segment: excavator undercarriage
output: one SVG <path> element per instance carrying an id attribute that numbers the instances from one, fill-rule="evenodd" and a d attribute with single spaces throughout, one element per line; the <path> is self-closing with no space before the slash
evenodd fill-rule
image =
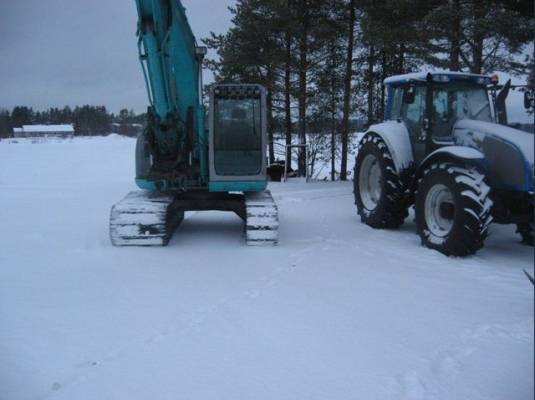
<path id="1" fill-rule="evenodd" d="M 278 241 L 278 210 L 270 192 L 266 190 L 261 192 L 231 193 L 188 192 L 177 194 L 146 191 L 132 191 L 122 200 L 112 207 L 110 219 L 110 235 L 113 246 L 163 246 L 167 245 L 174 232 L 183 220 L 186 211 L 203 211 L 210 210 L 235 212 L 244 222 L 246 244 L 255 246 L 276 245 Z"/>

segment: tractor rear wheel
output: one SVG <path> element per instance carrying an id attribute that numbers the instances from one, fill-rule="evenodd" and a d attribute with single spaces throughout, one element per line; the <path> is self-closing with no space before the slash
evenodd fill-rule
<path id="1" fill-rule="evenodd" d="M 439 251 L 448 256 L 466 256 L 474 253 L 483 247 L 485 239 L 488 233 L 488 227 L 492 220 L 490 213 L 492 202 L 489 197 L 490 189 L 484 181 L 484 176 L 473 168 L 448 163 L 432 164 L 423 174 L 419 182 L 416 196 L 415 209 L 417 229 L 423 245 Z"/>
<path id="2" fill-rule="evenodd" d="M 368 134 L 361 140 L 355 165 L 353 179 L 355 203 L 362 222 L 374 228 L 396 228 L 403 224 L 405 218 L 408 214 L 402 183 L 397 174 L 389 151 L 383 140 L 375 135 Z"/>

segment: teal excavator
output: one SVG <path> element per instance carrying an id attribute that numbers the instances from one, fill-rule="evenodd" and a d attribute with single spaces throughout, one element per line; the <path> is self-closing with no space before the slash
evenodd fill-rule
<path id="1" fill-rule="evenodd" d="M 131 192 L 111 209 L 110 232 L 112 244 L 118 246 L 165 246 L 183 219 L 186 211 L 218 210 L 234 212 L 244 220 L 246 243 L 252 245 L 272 245 L 278 242 L 278 218 L 277 207 L 267 187 L 266 163 L 266 117 L 265 88 L 255 84 L 215 84 L 210 87 L 209 112 L 205 110 L 202 99 L 202 62 L 207 49 L 197 45 L 180 0 L 136 0 L 139 19 L 137 31 L 139 55 L 149 99 L 146 128 L 136 141 L 136 183 L 140 190 Z"/>

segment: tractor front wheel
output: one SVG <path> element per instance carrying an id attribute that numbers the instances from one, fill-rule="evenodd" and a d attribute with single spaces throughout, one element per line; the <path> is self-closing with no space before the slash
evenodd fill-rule
<path id="1" fill-rule="evenodd" d="M 376 135 L 368 134 L 361 140 L 356 160 L 353 179 L 355 203 L 362 222 L 374 228 L 397 228 L 402 224 L 408 213 L 402 184 L 397 174 L 389 151 L 385 143 Z"/>
<path id="2" fill-rule="evenodd" d="M 423 174 L 417 189 L 415 207 L 417 230 L 423 245 L 439 251 L 448 256 L 466 256 L 474 253 L 483 247 L 485 239 L 488 233 L 488 227 L 492 220 L 490 213 L 492 202 L 488 196 L 490 189 L 484 181 L 484 176 L 472 168 L 448 163 L 432 164 Z"/>

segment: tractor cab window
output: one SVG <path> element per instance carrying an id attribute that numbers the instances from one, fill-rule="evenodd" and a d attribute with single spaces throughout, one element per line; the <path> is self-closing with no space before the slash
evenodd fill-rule
<path id="1" fill-rule="evenodd" d="M 262 133 L 261 110 L 261 101 L 259 96 L 255 98 L 216 98 L 214 102 L 214 166 L 218 175 L 254 175 L 260 173 L 262 166 Z"/>
<path id="2" fill-rule="evenodd" d="M 433 137 L 439 140 L 445 140 L 452 136 L 453 123 L 455 122 L 451 93 L 445 90 L 435 90 L 433 93 L 433 98 L 431 119 L 432 127 Z"/>
<path id="3" fill-rule="evenodd" d="M 433 136 L 438 140 L 446 140 L 451 137 L 454 125 L 457 120 L 463 119 L 482 120 L 480 121 L 492 122 L 491 108 L 488 96 L 485 88 L 477 85 L 461 84 L 456 84 L 448 83 L 434 88 L 433 93 L 433 106 L 431 112 L 431 120 Z"/>
<path id="4" fill-rule="evenodd" d="M 394 120 L 397 119 L 401 119 L 402 100 L 403 98 L 403 88 L 401 87 L 397 87 L 393 89 L 392 102 L 391 110 L 390 119 Z"/>
<path id="5" fill-rule="evenodd" d="M 401 118 L 407 126 L 411 135 L 416 138 L 420 137 L 423 126 L 423 122 L 425 107 L 426 90 L 425 86 L 414 86 L 412 87 L 406 87 L 404 90 L 403 103 L 401 109 Z M 410 91 L 414 91 L 414 94 L 408 95 Z"/>
<path id="6" fill-rule="evenodd" d="M 477 86 L 475 87 L 468 87 L 456 92 L 456 104 L 455 110 L 458 119 L 466 118 L 488 122 L 492 122 L 491 106 L 487 92 L 484 87 Z"/>

